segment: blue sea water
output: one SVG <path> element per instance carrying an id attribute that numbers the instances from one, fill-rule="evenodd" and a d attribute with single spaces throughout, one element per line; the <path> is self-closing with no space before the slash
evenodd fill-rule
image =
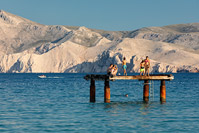
<path id="1" fill-rule="evenodd" d="M 154 100 L 151 95 L 149 104 L 147 104 L 142 102 L 143 89 L 143 81 L 118 81 L 110 82 L 111 92 L 111 103 L 104 103 L 104 83 L 101 81 L 96 82 L 96 103 L 89 103 L 89 90 L 90 82 L 83 79 L 84 74 L 46 74 L 47 78 L 38 78 L 38 74 L 0 74 L 0 132 L 9 132 L 13 133 L 20 132 L 97 132 L 199 132 L 199 74 L 187 73 L 181 73 L 179 74 L 173 74 L 176 78 L 172 81 L 166 81 L 167 95 L 167 101 L 164 105 L 160 103 L 159 91 L 160 81 L 154 81 Z M 123 96 L 128 93 L 128 97 Z"/>

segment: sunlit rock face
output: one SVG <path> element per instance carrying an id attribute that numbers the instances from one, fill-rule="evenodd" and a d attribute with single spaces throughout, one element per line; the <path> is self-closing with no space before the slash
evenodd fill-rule
<path id="1" fill-rule="evenodd" d="M 127 72 L 139 72 L 139 67 L 141 60 L 145 59 L 146 56 L 149 56 L 151 62 L 150 73 L 163 72 L 163 73 L 170 72 L 199 72 L 199 24 L 197 23 L 183 24 L 160 27 L 154 27 L 144 28 L 132 31 L 109 31 L 90 29 L 83 26 L 81 27 L 77 27 L 53 25 L 53 26 L 39 24 L 18 16 L 9 13 L 4 11 L 0 10 L 0 72 L 36 72 L 76 72 L 86 73 L 89 72 L 98 72 L 100 73 L 105 72 L 109 64 L 118 64 L 119 72 L 122 73 L 122 68 L 121 64 L 124 56 L 127 60 Z"/>

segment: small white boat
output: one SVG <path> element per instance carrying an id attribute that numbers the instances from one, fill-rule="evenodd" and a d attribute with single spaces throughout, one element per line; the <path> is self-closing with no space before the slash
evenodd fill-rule
<path id="1" fill-rule="evenodd" d="M 46 78 L 46 76 L 44 75 L 40 75 L 37 77 L 42 78 Z"/>

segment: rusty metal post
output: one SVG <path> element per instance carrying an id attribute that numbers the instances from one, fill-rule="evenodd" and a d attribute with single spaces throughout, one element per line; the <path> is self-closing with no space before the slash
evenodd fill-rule
<path id="1" fill-rule="evenodd" d="M 95 81 L 93 77 L 91 78 L 90 89 L 90 102 L 95 102 L 96 101 L 95 98 Z"/>
<path id="2" fill-rule="evenodd" d="M 105 83 L 104 90 L 104 102 L 106 103 L 110 103 L 110 87 L 108 77 L 105 78 L 105 82 L 104 85 Z"/>
<path id="3" fill-rule="evenodd" d="M 149 81 L 148 80 L 144 80 L 143 94 L 143 98 L 144 102 L 148 102 L 149 100 Z"/>
<path id="4" fill-rule="evenodd" d="M 162 102 L 166 102 L 166 89 L 165 80 L 161 80 L 160 93 L 160 101 Z"/>

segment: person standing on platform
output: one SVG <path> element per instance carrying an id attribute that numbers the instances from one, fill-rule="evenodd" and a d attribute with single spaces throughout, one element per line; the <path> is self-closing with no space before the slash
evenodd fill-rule
<path id="1" fill-rule="evenodd" d="M 126 58 L 124 57 L 122 62 L 122 66 L 124 71 L 124 75 L 127 76 L 127 72 L 126 71 L 127 67 L 126 62 Z"/>
<path id="2" fill-rule="evenodd" d="M 145 63 L 145 75 L 149 76 L 149 71 L 150 65 L 150 61 L 148 57 L 149 56 L 146 56 Z"/>
<path id="3" fill-rule="evenodd" d="M 143 61 L 140 63 L 140 75 L 145 75 L 145 60 L 141 60 Z"/>

